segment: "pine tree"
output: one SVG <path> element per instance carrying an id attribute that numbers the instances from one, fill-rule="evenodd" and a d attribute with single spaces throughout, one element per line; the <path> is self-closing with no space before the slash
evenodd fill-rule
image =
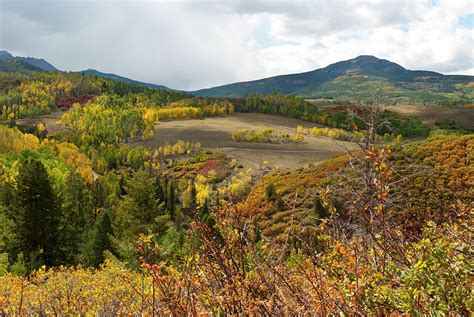
<path id="1" fill-rule="evenodd" d="M 94 182 L 91 187 L 92 199 L 93 208 L 94 212 L 95 215 L 99 214 L 102 209 L 106 206 L 107 198 L 107 190 L 102 182 L 102 178 L 97 178 Z"/>
<path id="2" fill-rule="evenodd" d="M 158 199 L 163 202 L 165 201 L 165 193 L 163 189 L 163 186 L 161 180 L 159 176 L 157 176 L 155 180 L 155 194 Z"/>
<path id="3" fill-rule="evenodd" d="M 202 207 L 200 211 L 199 217 L 200 221 L 208 227 L 213 237 L 217 239 L 217 241 L 222 242 L 223 242 L 223 238 L 220 232 L 216 229 L 216 225 L 217 223 L 212 213 L 210 212 L 209 205 L 208 201 L 206 201 Z"/>
<path id="4" fill-rule="evenodd" d="M 313 200 L 313 209 L 315 214 L 318 219 L 326 218 L 327 216 L 327 211 L 325 207 L 322 204 L 321 197 L 320 199 L 319 195 L 316 195 Z"/>
<path id="5" fill-rule="evenodd" d="M 102 211 L 97 217 L 93 227 L 89 234 L 83 253 L 83 261 L 85 265 L 97 267 L 105 260 L 104 253 L 106 250 L 112 251 L 112 245 L 109 237 L 113 234 L 112 220 L 109 211 Z"/>
<path id="6" fill-rule="evenodd" d="M 14 220 L 19 243 L 19 251 L 23 252 L 27 265 L 30 270 L 36 266 L 33 261 L 37 263 L 36 258 L 41 262 L 49 266 L 55 265 L 59 263 L 60 256 L 59 241 L 59 218 L 60 214 L 57 199 L 45 168 L 41 162 L 35 159 L 28 159 L 19 166 L 19 174 L 17 180 L 17 189 L 15 199 L 16 215 Z"/>
<path id="7" fill-rule="evenodd" d="M 162 228 L 161 222 L 156 220 L 162 215 L 163 205 L 156 196 L 155 191 L 155 178 L 150 175 L 146 170 L 138 170 L 128 182 L 127 193 L 119 203 L 115 211 L 113 224 L 115 234 L 112 240 L 115 249 L 122 258 L 131 260 L 135 256 L 134 252 L 136 251 L 135 242 L 140 233 L 146 234 L 153 233 L 163 233 L 167 230 Z M 169 219 L 170 218 L 166 218 L 166 223 Z"/>
<path id="8" fill-rule="evenodd" d="M 176 200 L 175 193 L 174 183 L 172 180 L 168 182 L 167 193 L 167 199 L 166 201 L 167 205 L 166 205 L 168 212 L 170 215 L 171 219 L 175 219 L 175 204 Z"/>
<path id="9" fill-rule="evenodd" d="M 84 183 L 81 176 L 78 173 L 72 172 L 66 177 L 62 212 L 60 229 L 60 233 L 63 254 L 64 252 L 65 263 L 70 264 L 77 262 L 80 251 L 80 247 L 84 239 L 84 234 L 87 226 L 92 226 L 93 222 L 92 215 L 92 206 L 91 197 L 87 187 Z"/>
<path id="10" fill-rule="evenodd" d="M 119 180 L 120 195 L 122 196 L 126 195 L 126 184 L 124 175 L 121 175 L 120 179 Z"/>
<path id="11" fill-rule="evenodd" d="M 132 232 L 137 233 L 142 232 L 144 233 L 143 229 L 150 224 L 152 224 L 154 220 L 160 213 L 160 203 L 155 194 L 154 179 L 144 170 L 140 170 L 135 172 L 132 178 L 128 181 L 127 194 L 120 202 L 116 211 L 117 215 L 117 220 L 123 228 L 124 232 Z"/>

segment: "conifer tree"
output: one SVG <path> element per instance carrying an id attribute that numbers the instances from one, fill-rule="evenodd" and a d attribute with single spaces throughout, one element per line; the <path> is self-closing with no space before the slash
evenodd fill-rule
<path id="1" fill-rule="evenodd" d="M 17 180 L 17 189 L 15 199 L 16 215 L 14 220 L 18 237 L 19 247 L 19 251 L 23 252 L 27 266 L 30 270 L 35 268 L 35 263 L 41 262 L 49 266 L 57 265 L 60 259 L 59 238 L 59 221 L 60 211 L 58 205 L 57 198 L 49 179 L 47 171 L 41 162 L 35 159 L 28 159 L 19 166 L 19 174 Z"/>
<path id="2" fill-rule="evenodd" d="M 174 219 L 175 217 L 175 205 L 176 199 L 175 192 L 174 183 L 171 179 L 168 183 L 167 192 L 167 202 L 166 200 L 167 205 L 166 206 L 171 219 Z"/>
<path id="3" fill-rule="evenodd" d="M 107 190 L 101 180 L 101 178 L 97 178 L 91 186 L 92 202 L 94 213 L 95 215 L 99 214 L 101 210 L 105 207 L 107 200 Z"/>
<path id="4" fill-rule="evenodd" d="M 127 194 L 120 202 L 116 211 L 117 217 L 116 219 L 117 225 L 121 226 L 120 235 L 129 233 L 135 235 L 139 233 L 146 233 L 154 230 L 151 226 L 154 222 L 155 218 L 160 215 L 161 205 L 155 194 L 154 179 L 146 170 L 140 170 L 135 172 L 132 178 L 128 181 Z"/>
<path id="5" fill-rule="evenodd" d="M 83 261 L 85 265 L 97 267 L 105 260 L 104 252 L 108 250 L 112 252 L 112 245 L 109 237 L 113 234 L 112 220 L 109 211 L 105 210 L 100 213 L 97 218 L 92 229 L 89 234 L 83 253 Z"/>
<path id="6" fill-rule="evenodd" d="M 71 264 L 77 262 L 80 251 L 80 247 L 83 241 L 86 228 L 93 224 L 92 213 L 92 206 L 91 197 L 87 187 L 84 183 L 82 178 L 78 173 L 70 172 L 66 178 L 61 219 L 60 226 L 60 233 L 62 248 L 62 252 L 64 253 L 65 263 Z"/>
<path id="7" fill-rule="evenodd" d="M 163 202 L 165 201 L 165 191 L 164 193 L 162 182 L 159 176 L 157 176 L 155 180 L 155 194 L 158 199 Z"/>
<path id="8" fill-rule="evenodd" d="M 149 174 L 147 170 L 138 170 L 128 182 L 127 191 L 127 195 L 123 197 L 115 210 L 113 225 L 115 233 L 112 242 L 116 251 L 124 258 L 132 259 L 136 248 L 135 242 L 139 234 L 160 233 L 166 231 L 166 228 L 162 228 L 162 223 L 156 220 L 162 215 L 163 205 L 156 196 L 155 191 L 155 178 Z M 165 224 L 169 219 L 167 217 Z"/>

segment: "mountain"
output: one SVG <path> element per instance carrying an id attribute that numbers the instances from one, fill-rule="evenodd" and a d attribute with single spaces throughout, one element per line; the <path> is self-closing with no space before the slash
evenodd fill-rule
<path id="1" fill-rule="evenodd" d="M 98 71 L 94 69 L 86 69 L 88 70 L 80 71 L 80 73 L 85 74 L 94 75 L 98 77 L 106 78 L 122 82 L 139 86 L 157 89 L 165 89 L 169 90 L 170 89 L 165 86 L 142 82 L 134 80 L 114 74 L 110 73 L 105 73 Z"/>
<path id="2" fill-rule="evenodd" d="M 7 51 L 3 50 L 0 53 L 0 72 L 13 72 L 28 73 L 40 71 L 54 72 L 59 70 L 45 60 L 31 57 L 26 57 L 14 56 Z M 94 75 L 98 77 L 106 78 L 122 82 L 139 86 L 157 89 L 170 89 L 165 86 L 142 82 L 131 79 L 110 73 L 105 73 L 92 69 L 88 69 L 80 72 L 80 73 Z"/>
<path id="3" fill-rule="evenodd" d="M 16 59 L 22 60 L 29 64 L 30 64 L 39 68 L 45 71 L 50 71 L 52 72 L 59 71 L 59 70 L 49 63 L 43 59 L 39 59 L 31 57 L 16 57 Z"/>
<path id="4" fill-rule="evenodd" d="M 2 50 L 4 51 L 0 51 L 0 70 L 3 71 L 16 71 L 22 72 L 41 71 L 60 71 L 52 65 L 43 59 L 41 59 L 30 57 L 24 57 L 14 56 L 7 51 Z"/>
<path id="5" fill-rule="evenodd" d="M 14 56 L 12 55 L 7 51 L 3 51 L 5 50 L 1 51 L 0 52 L 0 60 L 9 60 L 14 59 Z"/>
<path id="6" fill-rule="evenodd" d="M 0 58 L 0 72 L 16 72 L 30 74 L 28 73 L 39 71 L 45 71 L 40 68 L 31 64 L 28 63 L 22 60 L 12 59 L 4 59 Z"/>
<path id="7" fill-rule="evenodd" d="M 36 71 L 45 71 L 44 67 L 45 68 L 52 69 L 50 68 L 56 69 L 54 67 L 42 59 L 41 60 L 33 58 L 16 57 L 11 54 L 7 51 L 2 50 L 4 51 L 0 51 L 0 71 L 7 72 L 11 72 L 30 73 Z"/>
<path id="8" fill-rule="evenodd" d="M 409 101 L 430 102 L 434 101 L 445 102 L 456 99 L 467 100 L 474 100 L 474 76 L 444 75 L 440 73 L 429 71 L 416 71 L 408 70 L 398 64 L 372 56 L 363 55 L 352 59 L 335 63 L 323 68 L 307 72 L 295 74 L 278 76 L 252 81 L 235 83 L 191 92 L 195 95 L 217 97 L 239 97 L 252 93 L 269 93 L 276 92 L 308 98 L 337 99 L 344 98 L 351 94 L 360 95 L 366 98 L 372 89 L 381 83 L 384 85 L 384 93 L 399 101 Z"/>

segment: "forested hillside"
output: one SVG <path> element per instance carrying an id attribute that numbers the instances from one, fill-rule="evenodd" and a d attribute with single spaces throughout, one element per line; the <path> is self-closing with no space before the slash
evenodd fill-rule
<path id="1" fill-rule="evenodd" d="M 455 128 L 432 130 L 415 117 L 400 117 L 386 110 L 377 90 L 371 102 L 359 103 L 355 99 L 348 107 L 325 110 L 298 97 L 279 94 L 249 95 L 239 101 L 192 96 L 181 92 L 149 88 L 80 73 L 0 73 L 0 315 L 119 315 L 254 315 L 281 314 L 298 315 L 310 312 L 320 315 L 471 315 L 474 302 L 472 294 L 472 203 L 474 179 L 474 134 Z M 236 112 L 264 113 L 305 120 L 309 126 L 294 127 L 295 135 L 276 135 L 272 129 L 235 131 L 235 142 L 303 144 L 306 138 L 319 138 L 350 143 L 343 155 L 295 170 L 281 170 L 264 160 L 258 170 L 247 169 L 235 158 L 188 141 L 145 147 L 142 142 L 155 134 L 157 124 L 166 121 L 199 119 L 205 126 L 206 118 L 232 116 Z M 61 114 L 54 132 L 50 131 L 41 119 L 52 112 Z"/>
<path id="2" fill-rule="evenodd" d="M 474 96 L 472 83 L 474 80 L 473 76 L 462 76 L 446 75 L 429 71 L 414 71 L 408 70 L 395 63 L 372 56 L 359 56 L 353 59 L 338 62 L 316 70 L 297 74 L 283 75 L 246 82 L 236 83 L 195 91 L 194 94 L 203 96 L 224 97 L 242 97 L 253 93 L 266 94 L 279 92 L 285 94 L 314 99 L 333 100 L 340 102 L 347 102 L 354 98 L 365 99 L 371 99 L 371 92 L 382 83 L 386 98 L 393 104 L 399 103 L 440 105 L 455 104 L 473 104 Z"/>

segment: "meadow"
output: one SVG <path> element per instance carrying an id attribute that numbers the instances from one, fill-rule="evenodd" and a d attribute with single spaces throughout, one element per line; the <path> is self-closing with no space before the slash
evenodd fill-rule
<path id="1" fill-rule="evenodd" d="M 178 140 L 182 140 L 199 143 L 204 147 L 217 152 L 223 152 L 235 159 L 244 166 L 257 170 L 262 166 L 262 162 L 267 161 L 271 166 L 289 170 L 319 163 L 332 157 L 345 153 L 346 149 L 353 149 L 354 145 L 348 142 L 335 141 L 328 138 L 307 136 L 301 144 L 287 143 L 262 143 L 240 142 L 232 140 L 232 132 L 238 129 L 273 129 L 275 134 L 287 133 L 291 135 L 296 134 L 296 128 L 299 124 L 310 128 L 316 125 L 300 120 L 276 115 L 248 113 L 236 113 L 230 116 L 207 118 L 196 120 L 188 120 L 161 122 L 155 125 L 155 133 L 153 137 L 139 143 L 145 146 L 150 147 L 162 146 L 167 143 L 173 143 Z"/>

